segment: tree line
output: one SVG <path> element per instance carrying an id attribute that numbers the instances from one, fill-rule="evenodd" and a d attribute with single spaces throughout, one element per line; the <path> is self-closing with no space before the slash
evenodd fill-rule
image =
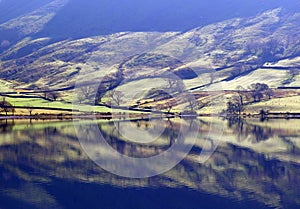
<path id="1" fill-rule="evenodd" d="M 267 84 L 263 83 L 254 83 L 249 86 L 249 87 L 245 89 L 244 87 L 240 86 L 237 87 L 237 95 L 231 97 L 230 101 L 227 102 L 227 107 L 226 112 L 230 114 L 241 114 L 243 111 L 245 106 L 252 103 L 256 103 L 262 101 L 263 99 L 268 100 L 270 100 L 273 95 L 274 97 L 274 92 Z"/>

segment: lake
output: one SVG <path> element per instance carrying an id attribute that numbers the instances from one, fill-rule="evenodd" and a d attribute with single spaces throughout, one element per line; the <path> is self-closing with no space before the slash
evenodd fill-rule
<path id="1" fill-rule="evenodd" d="M 120 121 L 52 121 L 4 120 L 0 121 L 0 209 L 37 208 L 47 208 L 84 209 L 88 208 L 115 209 L 133 208 L 146 209 L 164 209 L 247 208 L 300 208 L 300 120 L 271 120 L 262 122 L 257 119 L 238 119 L 204 118 L 188 119 L 163 119 Z M 156 165 L 146 163 L 142 165 L 129 163 L 118 166 L 123 157 L 116 158 L 111 154 L 115 151 L 125 156 L 142 160 L 161 155 L 167 151 L 174 148 L 177 154 L 164 164 L 165 158 L 160 158 Z M 173 158 L 180 161 L 170 170 L 164 172 L 163 166 L 171 166 Z M 96 127 L 106 143 L 101 144 L 93 131 Z M 136 179 L 124 177 L 115 174 L 135 175 Z M 104 147 L 99 147 L 99 142 L 101 146 L 109 145 L 112 151 Z M 137 175 L 150 175 L 144 179 Z M 183 143 L 176 148 L 176 143 Z M 153 175 L 158 171 L 160 175 Z"/>

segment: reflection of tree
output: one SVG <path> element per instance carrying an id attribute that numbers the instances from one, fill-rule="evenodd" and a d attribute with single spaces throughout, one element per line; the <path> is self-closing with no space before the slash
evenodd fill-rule
<path id="1" fill-rule="evenodd" d="M 1 120 L 0 123 L 0 133 L 5 133 L 10 132 L 12 131 L 15 124 L 13 120 L 11 121 L 5 120 Z"/>
<path id="2" fill-rule="evenodd" d="M 255 138 L 253 139 L 256 140 L 251 142 L 255 143 L 259 143 L 260 141 L 264 141 L 270 139 L 271 135 L 272 137 L 273 135 L 272 129 L 263 127 L 255 125 L 252 128 L 252 133 Z"/>
<path id="3" fill-rule="evenodd" d="M 171 121 L 173 120 L 168 119 L 167 124 L 168 124 L 167 127 L 163 133 L 163 136 L 167 137 L 168 139 L 169 137 L 169 147 L 170 147 L 174 144 L 176 139 L 178 138 L 180 134 L 178 130 L 177 132 L 176 129 L 175 124 Z"/>
<path id="4" fill-rule="evenodd" d="M 243 141 L 244 140 L 250 136 L 252 136 L 251 138 L 251 142 L 253 143 L 257 143 L 270 139 L 274 134 L 271 128 L 264 127 L 257 125 L 255 125 L 247 124 L 243 119 L 235 117 L 231 117 L 233 118 L 228 118 L 228 127 L 233 130 L 234 130 L 239 141 Z"/>

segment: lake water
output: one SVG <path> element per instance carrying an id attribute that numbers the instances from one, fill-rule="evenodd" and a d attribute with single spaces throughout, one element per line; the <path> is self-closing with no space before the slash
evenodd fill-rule
<path id="1" fill-rule="evenodd" d="M 134 208 L 145 209 L 165 209 L 246 208 L 300 208 L 300 120 L 272 120 L 261 122 L 255 119 L 239 120 L 235 119 L 229 120 L 214 118 L 201 118 L 197 119 L 170 119 L 123 121 L 116 122 L 106 121 L 91 122 L 86 121 L 76 122 L 75 127 L 73 121 L 50 121 L 2 120 L 0 127 L 0 209 L 36 208 L 96 209 L 130 209 Z M 124 155 L 141 159 L 159 155 L 172 147 L 178 140 L 183 126 L 187 133 L 197 130 L 198 134 L 190 147 L 189 153 L 180 163 L 170 170 L 159 175 L 146 178 L 127 178 L 116 175 L 103 169 L 89 157 L 95 156 L 93 150 L 85 146 L 82 136 L 90 136 L 88 143 L 96 148 L 97 140 L 93 141 L 90 124 L 96 124 L 108 144 L 115 150 Z M 98 147 L 98 157 L 112 163 L 109 158 L 109 153 Z M 203 155 L 203 150 L 209 150 L 209 145 L 212 152 L 209 156 Z M 121 168 L 131 174 L 133 167 L 126 167 Z M 156 139 L 149 144 L 151 137 Z M 188 140 L 183 143 L 192 143 Z"/>

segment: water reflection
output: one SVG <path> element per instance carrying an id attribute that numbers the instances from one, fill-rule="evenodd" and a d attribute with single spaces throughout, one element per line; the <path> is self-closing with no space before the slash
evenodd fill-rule
<path id="1" fill-rule="evenodd" d="M 0 120 L 0 133 L 4 133 L 11 132 L 14 125 L 14 120 Z"/>
<path id="2" fill-rule="evenodd" d="M 139 120 L 127 122 L 111 122 L 99 124 L 99 128 L 104 137 L 112 147 L 120 153 L 133 157 L 139 157 L 141 158 L 154 156 L 163 152 L 169 149 L 175 142 L 175 140 L 179 138 L 180 134 L 180 124 L 169 119 L 164 121 L 158 120 Z M 189 129 L 193 125 L 193 121 L 188 121 Z M 137 127 L 134 129 L 131 127 L 133 126 Z M 130 151 L 127 154 L 126 151 Z"/>
<path id="3" fill-rule="evenodd" d="M 91 161 L 81 147 L 74 130 L 73 123 L 67 122 L 46 122 L 12 121 L 1 121 L 0 130 L 0 208 L 200 208 L 255 208 L 299 208 L 300 202 L 300 127 L 300 121 L 295 120 L 285 121 L 276 120 L 264 122 L 254 120 L 237 120 L 225 121 L 221 119 L 202 118 L 197 121 L 200 134 L 189 156 L 173 169 L 159 176 L 143 179 L 136 179 L 122 178 L 105 171 Z M 98 125 L 110 145 L 116 150 L 130 156 L 151 156 L 159 154 L 170 147 L 174 143 L 171 139 L 177 136 L 181 121 L 175 120 L 165 120 L 166 128 L 163 132 L 162 137 L 148 145 L 142 143 L 130 142 L 126 138 L 119 135 L 116 129 L 129 126 L 128 122 L 120 122 L 116 124 L 111 122 L 99 122 Z M 199 163 L 198 156 L 205 143 L 205 133 L 210 132 L 210 123 L 225 124 L 227 128 L 215 153 L 204 163 Z M 130 123 L 140 129 L 156 129 L 156 125 L 161 127 L 161 121 L 131 121 Z"/>
<path id="4" fill-rule="evenodd" d="M 258 143 L 262 141 L 265 141 L 272 137 L 274 133 L 273 132 L 271 128 L 266 127 L 262 127 L 258 125 L 253 124 L 255 125 L 247 124 L 247 123 L 244 119 L 237 117 L 233 118 L 229 118 L 228 121 L 228 127 L 234 130 L 238 135 L 238 140 L 241 141 L 246 139 L 247 137 L 251 135 L 251 143 Z"/>
<path id="5" fill-rule="evenodd" d="M 138 178 L 151 177 L 168 171 L 182 161 L 192 148 L 198 133 L 199 124 L 194 120 L 187 120 L 177 119 L 177 128 L 172 128 L 173 122 L 167 119 L 165 120 L 156 120 L 144 121 L 146 126 L 136 128 L 136 125 L 127 126 L 126 124 L 137 123 L 133 121 L 105 123 L 105 125 L 96 123 L 98 121 L 89 121 L 84 124 L 81 122 L 75 122 L 75 129 L 82 147 L 93 161 L 108 171 L 121 176 L 133 178 Z M 123 129 L 128 126 L 128 132 Z M 128 136 L 131 131 L 131 137 Z"/>

